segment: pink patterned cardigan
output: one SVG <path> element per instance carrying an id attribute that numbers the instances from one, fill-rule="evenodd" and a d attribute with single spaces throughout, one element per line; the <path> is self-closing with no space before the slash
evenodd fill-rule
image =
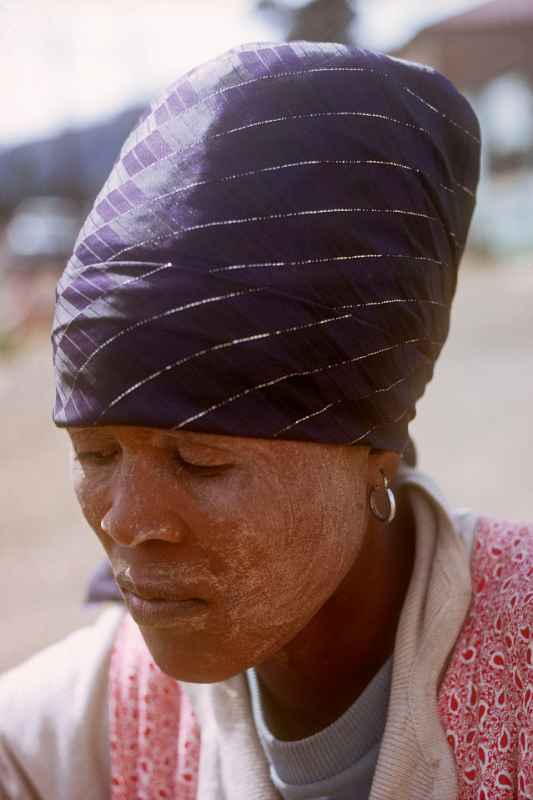
<path id="1" fill-rule="evenodd" d="M 438 712 L 457 765 L 458 800 L 533 800 L 533 527 L 481 518 L 476 528 L 471 568 L 473 598 L 439 691 Z M 135 624 L 127 617 L 116 640 L 110 667 L 110 731 L 112 800 L 192 800 L 196 797 L 200 748 L 200 730 L 189 700 L 178 682 L 162 673 L 154 664 Z"/>

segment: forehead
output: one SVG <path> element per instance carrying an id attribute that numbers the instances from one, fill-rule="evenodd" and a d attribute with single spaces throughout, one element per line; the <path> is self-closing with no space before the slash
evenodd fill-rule
<path id="1" fill-rule="evenodd" d="M 146 447 L 173 448 L 208 448 L 218 450 L 249 461 L 269 461 L 276 464 L 304 470 L 311 465 L 327 464 L 331 465 L 337 462 L 353 461 L 357 453 L 367 451 L 367 447 L 360 447 L 295 440 L 280 440 L 263 438 L 216 434 L 183 430 L 176 430 L 150 427 L 115 425 L 96 425 L 87 427 L 79 426 L 67 426 L 66 430 L 75 445 L 91 444 L 97 442 L 117 441 L 122 445 L 140 448 Z"/>
<path id="2" fill-rule="evenodd" d="M 114 439 L 126 443 L 153 446 L 205 445 L 229 449 L 238 449 L 241 444 L 252 443 L 250 439 L 240 437 L 188 431 L 177 431 L 170 429 L 152 427 L 117 425 L 95 425 L 93 426 L 67 426 L 66 430 L 73 441 Z"/>

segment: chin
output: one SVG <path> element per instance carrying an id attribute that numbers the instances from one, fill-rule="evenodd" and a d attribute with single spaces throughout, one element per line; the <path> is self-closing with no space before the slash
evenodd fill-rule
<path id="1" fill-rule="evenodd" d="M 226 661 L 220 653 L 206 651 L 205 647 L 196 649 L 191 644 L 184 646 L 183 642 L 172 641 L 172 637 L 166 636 L 163 631 L 140 627 L 143 637 L 153 659 L 160 670 L 176 680 L 191 683 L 214 683 L 223 681 L 235 676 L 247 668 L 245 664 L 236 663 L 233 659 Z"/>

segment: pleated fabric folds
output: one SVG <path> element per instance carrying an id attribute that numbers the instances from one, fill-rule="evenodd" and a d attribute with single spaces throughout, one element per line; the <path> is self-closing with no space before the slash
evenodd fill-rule
<path id="1" fill-rule="evenodd" d="M 408 441 L 408 427 L 448 333 L 450 309 L 474 204 L 479 172 L 479 124 L 468 102 L 442 75 L 426 67 L 344 45 L 301 41 L 288 44 L 260 43 L 240 46 L 184 75 L 151 104 L 130 134 L 78 237 L 72 256 L 58 284 L 52 336 L 56 382 L 55 423 L 60 426 L 126 424 L 244 436 L 365 445 L 402 452 Z"/>

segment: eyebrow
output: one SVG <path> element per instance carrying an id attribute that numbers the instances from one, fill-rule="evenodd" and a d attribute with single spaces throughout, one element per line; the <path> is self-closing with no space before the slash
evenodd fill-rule
<path id="1" fill-rule="evenodd" d="M 200 432 L 188 431 L 177 431 L 170 429 L 161 429 L 161 433 L 168 435 L 173 439 L 177 440 L 178 444 L 181 443 L 185 445 L 200 446 L 208 447 L 223 452 L 235 454 L 235 448 L 231 446 L 231 442 L 225 442 L 222 444 L 206 439 L 191 438 L 196 436 L 199 434 L 207 436 L 213 435 L 215 434 L 204 434 Z M 226 437 L 229 439 L 232 437 Z"/>
<path id="2" fill-rule="evenodd" d="M 161 435 L 162 438 L 167 437 L 175 441 L 177 445 L 186 445 L 202 447 L 207 447 L 229 455 L 236 455 L 235 447 L 229 441 L 222 444 L 204 438 L 200 439 L 196 438 L 199 434 L 202 436 L 214 436 L 214 434 L 205 434 L 201 432 L 168 429 L 164 428 L 154 428 L 152 431 Z M 67 432 L 73 439 L 77 435 L 89 434 L 94 436 L 109 433 L 109 428 L 114 427 L 109 425 L 96 425 L 94 426 L 64 426 Z M 228 440 L 233 437 L 227 437 Z"/>

